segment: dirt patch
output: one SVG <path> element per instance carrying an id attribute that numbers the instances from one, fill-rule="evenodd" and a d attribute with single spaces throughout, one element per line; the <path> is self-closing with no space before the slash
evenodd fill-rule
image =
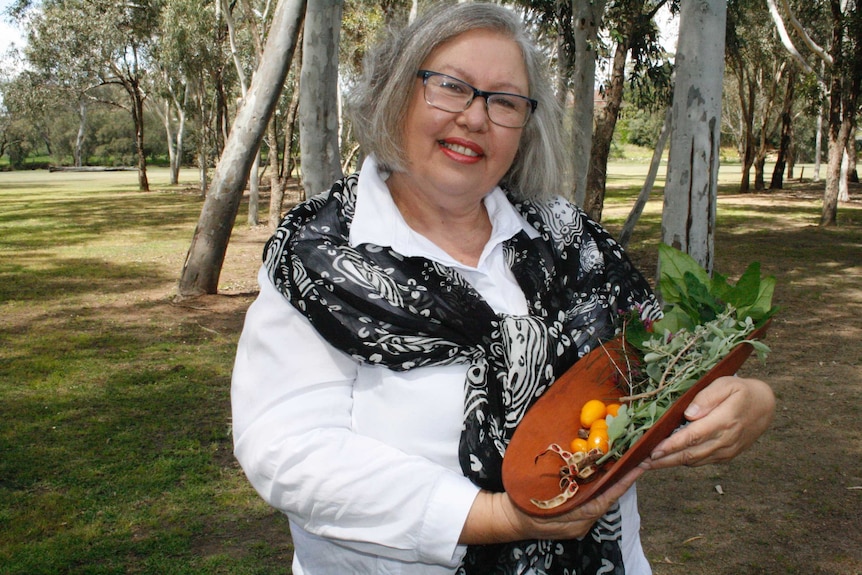
<path id="1" fill-rule="evenodd" d="M 773 352 L 765 365 L 752 359 L 742 368 L 743 375 L 764 379 L 772 385 L 779 400 L 775 422 L 754 447 L 728 465 L 658 471 L 647 475 L 639 482 L 644 546 L 657 575 L 751 575 L 755 574 L 862 575 L 862 409 L 862 214 L 859 190 L 853 190 L 853 201 L 840 207 L 838 228 L 824 229 L 817 226 L 822 185 L 793 185 L 781 192 L 722 196 L 719 202 L 720 217 L 724 210 L 739 210 L 746 215 L 719 228 L 716 239 L 716 269 L 735 279 L 750 261 L 760 261 L 764 271 L 779 278 L 774 301 L 782 308 L 767 337 Z M 165 292 L 149 294 L 158 301 L 149 311 L 161 315 L 165 321 L 196 321 L 206 329 L 238 333 L 244 312 L 253 299 L 262 245 L 270 232 L 264 226 L 238 229 L 231 242 L 221 280 L 222 293 L 173 305 Z M 286 540 L 284 519 L 274 512 L 262 518 L 252 518 L 253 532 L 271 544 Z M 651 250 L 632 253 L 648 275 L 656 257 Z M 248 543 L 249 523 L 243 526 L 243 544 Z"/>
<path id="2" fill-rule="evenodd" d="M 775 301 L 782 308 L 766 339 L 773 351 L 764 365 L 753 358 L 743 366 L 742 375 L 760 378 L 771 384 L 778 398 L 776 418 L 768 432 L 747 452 L 727 465 L 667 470 L 648 474 L 639 482 L 644 544 L 656 575 L 824 574 L 862 575 L 862 407 L 862 240 L 862 203 L 856 190 L 852 202 L 840 206 L 840 226 L 828 230 L 816 226 L 822 187 L 796 185 L 782 192 L 721 196 L 718 210 L 742 210 L 754 216 L 733 227 L 719 228 L 716 239 L 716 269 L 735 278 L 750 261 L 760 261 L 764 272 L 778 277 Z"/>

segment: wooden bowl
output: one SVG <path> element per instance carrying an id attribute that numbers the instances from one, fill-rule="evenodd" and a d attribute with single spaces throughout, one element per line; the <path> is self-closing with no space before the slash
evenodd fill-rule
<path id="1" fill-rule="evenodd" d="M 515 432 L 505 454 L 502 467 L 504 488 L 518 508 L 531 515 L 549 517 L 563 514 L 596 496 L 647 458 L 655 447 L 685 421 L 683 413 L 698 392 L 718 378 L 736 373 L 753 350 L 753 346 L 744 343 L 737 346 L 691 388 L 684 393 L 659 420 L 618 460 L 604 463 L 591 481 L 581 483 L 576 495 L 558 507 L 544 510 L 532 503 L 531 499 L 545 500 L 560 494 L 560 470 L 564 463 L 557 455 L 550 453 L 537 458 L 550 444 L 556 443 L 566 450 L 580 427 L 580 412 L 584 403 L 592 398 L 610 402 L 623 395 L 615 384 L 618 372 L 614 364 L 624 362 L 624 344 L 619 337 L 585 355 L 556 381 L 550 388 L 527 412 Z M 762 339 L 768 327 L 769 322 L 751 334 L 748 339 Z"/>

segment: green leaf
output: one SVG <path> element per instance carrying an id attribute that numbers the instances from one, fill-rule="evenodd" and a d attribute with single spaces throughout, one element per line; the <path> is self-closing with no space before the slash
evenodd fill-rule
<path id="1" fill-rule="evenodd" d="M 690 272 L 702 284 L 709 285 L 710 279 L 706 271 L 690 256 L 666 244 L 659 244 L 660 287 L 662 298 L 666 303 L 675 303 L 687 295 L 684 278 L 686 272 Z"/>
<path id="2" fill-rule="evenodd" d="M 653 329 L 654 333 L 663 334 L 667 332 L 675 333 L 682 329 L 686 329 L 690 330 L 695 326 L 689 315 L 682 309 L 675 305 L 664 309 L 664 315 L 662 319 L 657 321 L 653 324 Z"/>
<path id="3" fill-rule="evenodd" d="M 738 310 L 752 305 L 757 301 L 761 285 L 761 274 L 759 262 L 752 262 L 739 279 L 730 294 L 733 299 L 727 302 L 731 304 Z"/>
<path id="4" fill-rule="evenodd" d="M 612 446 L 614 440 L 618 439 L 624 435 L 631 421 L 631 417 L 626 405 L 621 405 L 616 416 L 611 416 L 608 425 L 608 431 L 609 441 Z"/>
<path id="5" fill-rule="evenodd" d="M 710 283 L 710 292 L 718 299 L 725 302 L 728 302 L 728 292 L 734 288 L 728 282 L 727 277 L 717 272 L 713 272 L 713 277 Z"/>
<path id="6" fill-rule="evenodd" d="M 719 302 L 710 292 L 709 283 L 704 283 L 691 272 L 686 272 L 684 276 L 688 294 L 688 304 L 691 308 L 689 314 L 693 321 L 698 324 L 714 320 L 724 309 L 724 305 Z"/>
<path id="7" fill-rule="evenodd" d="M 747 307 L 739 307 L 737 314 L 738 318 L 750 317 L 754 320 L 756 324 L 760 324 L 774 314 L 779 309 L 772 305 L 772 301 L 776 282 L 775 276 L 769 276 L 760 280 L 759 290 L 753 303 Z"/>
<path id="8" fill-rule="evenodd" d="M 653 334 L 648 331 L 646 327 L 640 319 L 639 314 L 636 312 L 627 319 L 625 326 L 625 337 L 627 342 L 639 350 L 644 351 L 644 342 L 650 339 Z"/>

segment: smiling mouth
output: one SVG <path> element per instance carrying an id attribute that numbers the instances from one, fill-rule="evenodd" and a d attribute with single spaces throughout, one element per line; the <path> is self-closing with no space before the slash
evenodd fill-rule
<path id="1" fill-rule="evenodd" d="M 476 152 L 476 151 L 464 146 L 443 141 L 439 141 L 440 145 L 454 152 L 465 156 L 472 157 L 479 157 L 480 153 Z"/>

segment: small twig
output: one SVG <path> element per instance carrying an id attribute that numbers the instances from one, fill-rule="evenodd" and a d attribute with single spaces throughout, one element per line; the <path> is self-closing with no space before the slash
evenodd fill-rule
<path id="1" fill-rule="evenodd" d="M 691 339 L 670 361 L 663 373 L 660 381 L 658 387 L 654 390 L 620 398 L 620 401 L 629 402 L 640 399 L 644 399 L 656 396 L 668 385 L 667 379 L 672 369 L 685 353 L 688 352 L 701 337 L 696 332 Z"/>
<path id="2" fill-rule="evenodd" d="M 630 376 L 635 372 L 631 362 L 630 355 L 627 351 L 627 336 L 626 332 L 628 323 L 627 321 L 623 323 L 622 335 L 623 349 L 623 353 L 626 363 L 627 374 Z M 628 389 L 629 394 L 633 393 L 635 389 L 635 385 L 631 379 L 623 377 Z"/>
<path id="3" fill-rule="evenodd" d="M 604 352 L 617 372 L 631 389 L 632 385 L 626 374 L 622 370 L 618 365 L 616 361 L 612 355 L 608 350 L 604 344 L 605 343 L 600 341 L 599 344 L 601 348 Z M 626 358 L 627 363 L 628 365 L 628 357 L 624 349 L 623 354 Z M 629 375 L 631 373 L 630 366 L 629 364 L 629 371 Z M 625 343 L 623 343 L 623 350 L 625 347 Z M 624 342 L 625 340 L 621 340 Z"/>
<path id="4" fill-rule="evenodd" d="M 206 327 L 202 325 L 198 322 L 195 323 L 202 329 L 216 335 L 221 335 L 221 333 L 216 330 Z"/>

